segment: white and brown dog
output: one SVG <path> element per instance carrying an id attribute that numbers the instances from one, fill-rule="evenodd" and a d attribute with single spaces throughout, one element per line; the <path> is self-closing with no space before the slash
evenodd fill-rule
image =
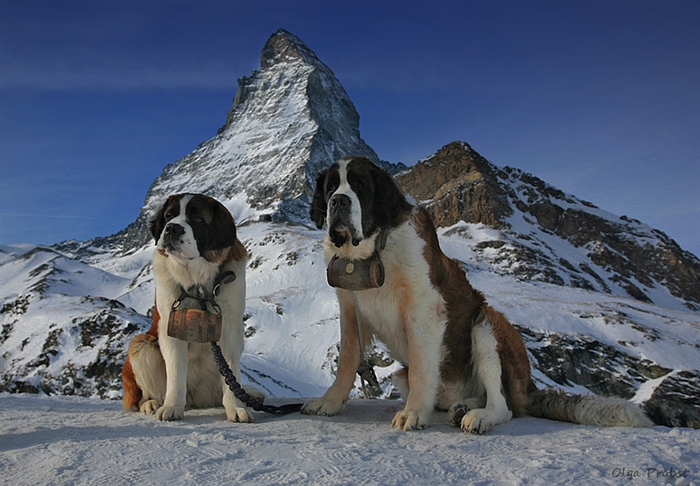
<path id="1" fill-rule="evenodd" d="M 504 316 L 487 305 L 483 295 L 472 287 L 459 263 L 446 257 L 441 250 L 434 225 L 426 211 L 409 204 L 390 175 L 362 157 L 348 157 L 340 160 L 318 177 L 310 216 L 320 230 L 326 222 L 325 254 L 328 261 L 334 256 L 351 260 L 365 260 L 383 246 L 379 252 L 385 271 L 383 287 L 357 291 L 337 289 L 340 311 L 341 340 L 339 362 L 335 381 L 323 396 L 305 403 L 302 413 L 332 416 L 338 413 L 349 396 L 361 358 L 359 335 L 363 335 L 363 348 L 369 344 L 372 335 L 376 335 L 404 367 L 393 378 L 405 401 L 405 407 L 395 415 L 391 426 L 403 430 L 420 429 L 428 424 L 434 409 L 450 410 L 453 421 L 469 433 L 484 433 L 516 416 L 530 415 L 593 425 L 644 426 L 651 424 L 638 407 L 621 399 L 570 395 L 551 390 L 537 390 L 531 378 L 529 359 L 521 337 Z M 386 245 L 374 245 L 382 230 L 386 235 Z"/>
<path id="2" fill-rule="evenodd" d="M 156 306 L 152 325 L 148 333 L 136 336 L 131 342 L 123 371 L 123 407 L 127 410 L 139 410 L 145 413 L 155 413 L 157 420 L 182 420 L 186 408 L 202 408 L 224 405 L 227 420 L 235 422 L 253 422 L 253 414 L 230 390 L 219 373 L 209 344 L 190 343 L 168 336 L 167 325 L 173 304 L 181 295 L 183 290 L 198 288 L 212 292 L 218 277 L 227 272 L 234 272 L 235 280 L 220 286 L 216 302 L 220 309 L 222 319 L 220 347 L 237 380 L 240 381 L 239 362 L 243 347 L 243 316 L 246 292 L 245 281 L 246 250 L 237 237 L 233 217 L 221 203 L 207 196 L 191 194 L 170 196 L 151 223 L 151 231 L 158 245 L 153 258 L 156 287 Z"/>

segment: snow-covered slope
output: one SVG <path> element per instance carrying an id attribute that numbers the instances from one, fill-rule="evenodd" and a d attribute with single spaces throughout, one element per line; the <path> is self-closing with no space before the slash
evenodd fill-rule
<path id="1" fill-rule="evenodd" d="M 115 385 L 119 381 L 122 361 L 132 335 L 147 324 L 147 319 L 117 300 L 129 286 L 129 280 L 65 257 L 50 249 L 41 247 L 3 247 L 0 251 L 0 288 L 4 289 L 0 313 L 0 386 L 3 390 L 92 395 L 99 392 L 104 396 L 118 396 Z"/>
<path id="2" fill-rule="evenodd" d="M 511 167 L 499 168 L 489 162 L 465 142 L 453 142 L 395 177 L 401 187 L 430 211 L 438 226 L 459 228 L 459 222 L 481 223 L 495 230 L 474 242 L 477 258 L 491 262 L 501 273 L 513 275 L 523 280 L 533 280 L 626 296 L 665 307 L 700 310 L 700 260 L 694 255 L 681 249 L 671 238 L 639 221 L 613 214 L 551 186 L 541 179 Z"/>
<path id="3" fill-rule="evenodd" d="M 683 370 L 700 370 L 700 315 L 689 311 L 666 309 L 629 298 L 539 282 L 525 282 L 509 275 L 500 275 L 489 262 L 478 259 L 474 244 L 494 230 L 464 223 L 457 227 L 440 230 L 442 246 L 448 255 L 464 262 L 474 285 L 521 330 L 528 346 L 539 385 L 554 385 L 575 391 L 586 391 L 647 400 L 664 377 Z M 271 396 L 294 397 L 319 395 L 332 381 L 339 337 L 338 312 L 334 291 L 326 284 L 321 244 L 323 233 L 298 224 L 256 222 L 239 226 L 239 236 L 251 254 L 247 270 L 246 343 L 242 364 L 247 381 L 256 384 Z M 92 382 L 80 376 L 81 388 L 73 390 L 65 384 L 87 358 L 82 357 L 90 348 L 80 340 L 90 339 L 97 348 L 108 346 L 86 332 L 84 322 L 100 322 L 99 316 L 113 316 L 96 331 L 107 338 L 117 368 L 131 336 L 148 328 L 145 315 L 155 293 L 150 278 L 120 297 L 147 304 L 137 309 L 141 315 L 111 299 L 127 287 L 128 278 L 102 279 L 103 285 L 86 271 L 70 277 L 80 283 L 72 286 L 93 288 L 82 297 L 32 290 L 37 285 L 30 279 L 22 290 L 3 299 L 1 356 L 5 390 L 23 390 L 26 384 L 48 392 L 106 396 L 119 396 L 121 383 L 117 372 Z M 29 257 L 21 255 L 2 264 L 2 274 L 14 280 L 24 279 L 22 271 L 13 276 L 5 269 L 17 267 Z M 388 378 L 395 367 L 384 358 L 387 368 L 379 368 L 380 378 Z M 391 381 L 385 379 L 383 396 L 391 396 Z M 111 269 L 120 270 L 119 258 L 110 262 Z"/>

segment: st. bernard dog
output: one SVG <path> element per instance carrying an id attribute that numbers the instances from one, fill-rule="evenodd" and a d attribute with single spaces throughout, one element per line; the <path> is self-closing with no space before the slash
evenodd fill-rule
<path id="1" fill-rule="evenodd" d="M 230 390 L 219 373 L 209 344 L 190 343 L 168 336 L 167 325 L 173 304 L 182 294 L 183 290 L 195 289 L 212 294 L 216 283 L 221 283 L 215 302 L 220 308 L 222 319 L 220 347 L 236 378 L 240 383 L 239 359 L 243 348 L 243 314 L 245 302 L 245 271 L 247 252 L 237 237 L 234 219 L 222 204 L 208 196 L 193 194 L 182 194 L 169 197 L 151 223 L 151 231 L 158 245 L 153 257 L 153 265 L 156 287 L 156 305 L 152 326 L 146 334 L 136 336 L 130 344 L 128 356 L 123 368 L 124 409 L 153 414 L 160 420 L 178 420 L 183 418 L 185 409 L 224 406 L 227 420 L 235 422 L 253 422 L 253 414 Z M 216 282 L 218 277 L 232 271 L 236 279 L 227 283 Z"/>
<path id="2" fill-rule="evenodd" d="M 552 390 L 538 390 L 532 380 L 528 357 L 521 337 L 504 315 L 490 307 L 481 293 L 472 287 L 459 263 L 446 257 L 441 250 L 434 225 L 426 211 L 409 203 L 390 175 L 365 158 L 345 157 L 318 176 L 310 216 L 320 230 L 326 222 L 325 255 L 328 262 L 334 256 L 351 260 L 367 260 L 377 249 L 385 270 L 385 280 L 381 287 L 358 291 L 337 289 L 340 311 L 341 340 L 339 362 L 335 381 L 323 396 L 306 402 L 301 412 L 308 414 L 336 415 L 349 397 L 361 359 L 359 335 L 363 335 L 363 347 L 369 345 L 372 334 L 379 338 L 403 367 L 393 378 L 401 393 L 406 406 L 393 417 L 392 426 L 404 430 L 420 429 L 429 424 L 434 409 L 449 410 L 451 421 L 469 433 L 483 434 L 497 425 L 524 414 L 586 424 L 612 426 L 646 426 L 652 424 L 637 406 L 621 399 L 571 395 Z M 383 230 L 386 245 L 375 245 L 375 241 Z M 358 334 L 358 318 L 363 329 Z"/>

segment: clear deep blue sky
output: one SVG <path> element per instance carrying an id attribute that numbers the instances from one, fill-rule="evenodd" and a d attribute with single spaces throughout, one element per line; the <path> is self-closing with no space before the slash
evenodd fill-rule
<path id="1" fill-rule="evenodd" d="M 189 153 L 221 127 L 236 91 L 236 80 L 259 67 L 261 50 L 268 37 L 281 27 L 298 36 L 333 70 L 361 114 L 361 135 L 383 160 L 413 164 L 451 141 L 464 140 L 497 166 L 515 166 L 615 214 L 637 218 L 667 233 L 686 249 L 700 256 L 700 4 L 697 0 L 621 1 L 270 1 L 0 1 L 0 245 L 23 242 L 48 244 L 69 239 L 83 240 L 117 233 L 136 218 L 149 186 L 166 165 Z"/>

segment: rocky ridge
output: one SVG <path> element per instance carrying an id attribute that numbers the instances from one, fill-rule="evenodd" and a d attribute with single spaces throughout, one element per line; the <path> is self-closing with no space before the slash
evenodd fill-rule
<path id="1" fill-rule="evenodd" d="M 679 303 L 692 310 L 700 310 L 700 260 L 689 252 L 683 251 L 669 236 L 638 221 L 608 213 L 587 202 L 554 188 L 538 178 L 517 169 L 507 167 L 500 169 L 489 162 L 464 142 L 453 142 L 395 177 L 406 192 L 429 209 L 438 226 L 449 227 L 461 222 L 480 223 L 500 230 L 499 238 L 478 243 L 483 256 L 498 264 L 506 271 L 522 278 L 629 296 L 641 301 L 673 306 Z"/>

